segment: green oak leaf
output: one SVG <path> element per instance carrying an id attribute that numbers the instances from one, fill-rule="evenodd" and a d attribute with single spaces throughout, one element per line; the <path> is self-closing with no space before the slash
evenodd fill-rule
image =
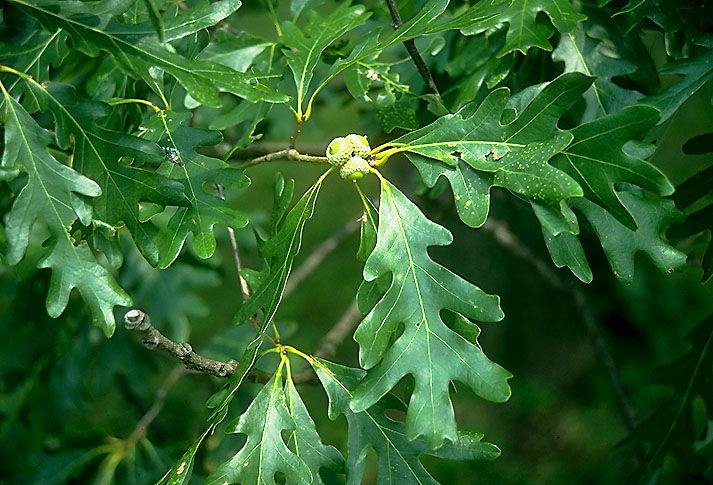
<path id="1" fill-rule="evenodd" d="M 314 484 L 324 485 L 319 473 L 321 468 L 327 468 L 337 471 L 343 470 L 344 458 L 335 447 L 326 445 L 322 442 L 314 423 L 307 409 L 290 378 L 286 382 L 285 396 L 287 405 L 295 426 L 291 432 L 287 441 L 288 447 L 307 464 L 311 472 Z"/>
<path id="2" fill-rule="evenodd" d="M 220 106 L 219 91 L 226 91 L 251 101 L 285 102 L 288 97 L 273 91 L 260 82 L 265 76 L 241 73 L 217 63 L 186 58 L 156 42 L 155 30 L 151 22 L 135 25 L 120 23 L 115 17 L 125 6 L 123 1 L 107 0 L 98 4 L 70 2 L 54 0 L 11 0 L 30 15 L 35 17 L 53 30 L 60 28 L 67 32 L 79 48 L 92 56 L 103 50 L 111 54 L 126 72 L 147 79 L 151 78 L 150 70 L 158 68 L 175 77 L 188 91 L 192 98 L 206 105 Z M 164 20 L 164 34 L 167 42 L 183 38 L 214 24 L 236 11 L 241 5 L 240 0 L 222 0 L 206 5 L 200 6 L 177 17 Z"/>
<path id="3" fill-rule="evenodd" d="M 56 83 L 50 83 L 41 88 L 33 84 L 33 91 L 53 113 L 56 119 L 58 144 L 63 147 L 70 145 L 70 135 L 74 135 L 74 168 L 99 183 L 103 193 L 93 200 L 94 218 L 116 227 L 125 224 L 131 233 L 141 253 L 151 265 L 156 266 L 159 261 L 159 250 L 157 243 L 160 230 L 150 222 L 143 221 L 139 215 L 139 202 L 148 202 L 161 205 L 188 206 L 190 202 L 183 193 L 184 187 L 178 182 L 158 174 L 118 162 L 123 157 L 134 157 L 142 161 L 162 161 L 166 156 L 157 144 L 133 136 L 109 130 L 96 123 L 111 114 L 111 107 L 99 101 L 78 98 L 72 86 Z"/>
<path id="4" fill-rule="evenodd" d="M 506 87 L 493 91 L 479 106 L 467 105 L 457 113 L 443 116 L 427 126 L 394 140 L 391 144 L 394 148 L 374 152 L 377 160 L 393 153 L 403 152 L 418 169 L 426 185 L 433 187 L 441 175 L 449 180 L 457 209 L 462 221 L 473 228 L 484 224 L 489 211 L 489 190 L 493 185 L 501 186 L 539 206 L 549 214 L 548 223 L 559 230 L 575 231 L 571 212 L 564 202 L 568 197 L 582 196 L 582 190 L 572 177 L 548 164 L 548 160 L 567 147 L 573 136 L 557 128 L 558 119 L 591 85 L 592 79 L 579 73 L 570 73 L 559 77 L 547 85 L 508 124 L 502 124 L 503 113 L 508 105 L 509 92 Z"/>
<path id="5" fill-rule="evenodd" d="M 499 58 L 517 49 L 524 54 L 533 46 L 548 51 L 552 51 L 552 46 L 549 41 L 554 32 L 550 24 L 537 21 L 537 16 L 541 12 L 547 15 L 554 26 L 561 33 L 567 33 L 574 29 L 579 22 L 585 20 L 586 16 L 576 11 L 569 0 L 520 0 L 509 2 L 505 2 L 497 0 L 488 0 L 479 2 L 448 21 L 431 28 L 429 33 L 452 29 L 458 29 L 463 35 L 471 35 L 480 33 L 507 22 L 508 27 L 505 44 L 498 53 Z"/>
<path id="6" fill-rule="evenodd" d="M 578 236 L 567 232 L 562 232 L 556 235 L 552 235 L 543 227 L 543 236 L 550 255 L 553 261 L 558 268 L 567 266 L 574 275 L 584 283 L 590 283 L 593 279 L 593 275 L 580 242 Z"/>
<path id="7" fill-rule="evenodd" d="M 261 247 L 260 252 L 266 266 L 261 273 L 252 272 L 250 281 L 258 283 L 249 299 L 243 303 L 233 319 L 234 324 L 243 324 L 261 309 L 263 310 L 263 317 L 256 335 L 246 347 L 241 358 L 226 387 L 227 391 L 221 402 L 217 404 L 212 419 L 215 424 L 224 419 L 227 408 L 236 391 L 241 385 L 254 364 L 265 332 L 273 321 L 282 298 L 287 280 L 291 271 L 295 256 L 299 253 L 304 225 L 312 216 L 316 200 L 325 177 L 334 169 L 330 168 L 306 192 L 284 218 L 280 227 Z M 287 190 L 278 176 L 276 182 L 276 199 L 282 200 L 287 199 L 286 195 L 291 196 L 292 184 L 287 184 Z M 277 190 L 280 185 L 283 190 Z"/>
<path id="8" fill-rule="evenodd" d="M 316 358 L 311 363 L 329 398 L 329 418 L 334 421 L 340 413 L 346 417 L 348 425 L 348 453 L 346 463 L 347 485 L 357 485 L 362 483 L 366 467 L 366 457 L 371 448 L 375 451 L 378 459 L 378 483 L 398 485 L 405 484 L 433 484 L 437 483 L 419 461 L 419 455 L 426 454 L 450 460 L 495 460 L 500 454 L 500 450 L 493 444 L 482 442 L 483 435 L 476 433 L 459 433 L 456 441 L 446 443 L 435 452 L 423 438 L 408 439 L 404 424 L 390 418 L 385 414 L 388 409 L 395 409 L 403 413 L 407 407 L 393 395 L 389 395 L 368 409 L 360 412 L 354 412 L 349 406 L 355 388 L 364 376 L 364 370 L 351 368 Z"/>
<path id="9" fill-rule="evenodd" d="M 585 198 L 572 199 L 570 202 L 573 208 L 579 209 L 590 222 L 600 241 L 615 276 L 625 284 L 630 284 L 634 279 L 635 255 L 640 252 L 645 253 L 660 270 L 667 272 L 684 269 L 686 262 L 686 255 L 668 244 L 660 235 L 666 228 L 683 220 L 683 214 L 676 209 L 672 201 L 665 199 L 654 200 L 629 192 L 618 192 L 618 197 L 633 216 L 638 229 L 632 230 L 622 224 L 605 209 Z M 581 246 L 574 236 L 565 234 L 557 235 L 554 242 L 548 242 L 548 248 L 559 267 L 563 263 L 570 267 L 574 274 L 582 279 L 579 273 L 588 269 L 580 260 Z M 574 255 L 564 260 L 561 255 L 555 256 L 565 250 L 564 245 L 568 245 Z M 558 240 L 562 235 L 569 239 Z"/>
<path id="10" fill-rule="evenodd" d="M 21 170 L 27 174 L 27 182 L 20 191 L 5 221 L 5 228 L 7 236 L 7 263 L 16 265 L 24 256 L 33 226 L 38 222 L 44 223 L 50 231 L 50 237 L 46 255 L 37 265 L 41 268 L 52 268 L 52 274 L 47 299 L 47 312 L 52 317 L 58 317 L 65 310 L 72 289 L 77 288 L 91 311 L 93 323 L 101 328 L 107 336 L 111 336 L 115 328 L 113 307 L 117 305 L 130 306 L 132 300 L 118 285 L 109 271 L 99 263 L 85 241 L 75 241 L 70 234 L 70 229 L 77 219 L 87 226 L 92 220 L 92 211 L 87 199 L 101 195 L 101 187 L 71 168 L 58 162 L 48 151 L 48 146 L 52 139 L 51 133 L 41 128 L 16 100 L 12 98 L 2 84 L 0 84 L 5 100 L 5 145 L 0 168 L 0 178 L 7 180 L 15 177 Z"/>
<path id="11" fill-rule="evenodd" d="M 611 80 L 615 77 L 625 76 L 636 71 L 637 67 L 631 62 L 603 54 L 602 42 L 589 36 L 582 23 L 570 32 L 563 34 L 557 47 L 552 54 L 552 60 L 561 61 L 565 63 L 565 72 L 580 72 L 589 76 L 596 76 L 593 85 L 583 95 L 586 106 L 581 121 L 588 122 L 608 114 L 616 113 L 625 107 L 635 104 L 644 96 L 637 91 L 620 87 Z"/>
<path id="12" fill-rule="evenodd" d="M 227 188 L 242 188 L 248 186 L 250 182 L 242 170 L 235 169 L 218 159 L 197 153 L 194 148 L 204 146 L 212 146 L 223 140 L 219 132 L 202 130 L 190 127 L 188 116 L 159 112 L 145 125 L 152 133 L 151 137 L 168 150 L 174 150 L 176 161 L 166 159 L 157 172 L 166 177 L 177 180 L 183 184 L 185 193 L 190 201 L 190 207 L 179 207 L 171 218 L 165 231 L 161 232 L 157 244 L 161 256 L 158 263 L 159 267 L 166 268 L 177 258 L 189 234 L 193 233 L 192 246 L 199 258 L 210 258 L 215 251 L 216 242 L 212 227 L 217 224 L 227 227 L 242 228 L 248 223 L 244 215 L 231 207 L 229 203 L 216 195 L 213 185 L 219 183 Z"/>
<path id="13" fill-rule="evenodd" d="M 324 18 L 313 10 L 308 11 L 308 24 L 301 29 L 291 22 L 287 21 L 282 24 L 282 32 L 281 41 L 286 47 L 283 52 L 287 59 L 287 63 L 293 74 L 297 95 L 297 114 L 309 118 L 311 110 L 303 111 L 303 103 L 307 95 L 314 71 L 324 50 L 343 35 L 357 26 L 363 24 L 369 16 L 362 5 L 352 6 L 349 1 L 341 3 L 328 17 Z"/>
<path id="14" fill-rule="evenodd" d="M 175 464 L 172 466 L 160 480 L 156 482 L 156 485 L 185 485 L 191 478 L 195 456 L 201 444 L 205 438 L 213 429 L 212 425 L 197 439 L 194 442 Z"/>
<path id="15" fill-rule="evenodd" d="M 509 399 L 508 372 L 488 359 L 479 347 L 448 327 L 441 317 L 441 310 L 449 310 L 479 321 L 497 321 L 503 318 L 498 296 L 489 295 L 432 260 L 426 251 L 429 246 L 451 244 L 452 237 L 449 231 L 425 218 L 418 208 L 386 180 L 382 179 L 377 245 L 365 263 L 364 278 L 368 283 L 391 274 L 390 285 L 381 299 L 369 310 L 363 295 L 357 297 L 361 311 L 369 311 L 353 335 L 360 346 L 360 365 L 370 371 L 354 392 L 351 408 L 356 412 L 364 411 L 374 405 L 408 373 L 415 379 L 415 388 L 409 404 L 406 420 L 406 435 L 409 441 L 422 435 L 435 450 L 447 439 L 455 442 L 458 438 L 453 408 L 449 396 L 449 385 L 454 379 L 463 382 L 485 399 L 500 402 Z M 360 288 L 360 294 L 371 289 L 372 283 Z M 401 336 L 396 333 L 402 324 L 405 328 Z M 452 362 L 444 367 L 441 362 Z"/>
<path id="16" fill-rule="evenodd" d="M 669 119 L 684 102 L 713 78 L 713 45 L 709 45 L 706 53 L 700 56 L 683 60 L 670 62 L 660 68 L 660 74 L 671 75 L 679 75 L 683 76 L 681 80 L 658 94 L 642 99 L 641 103 L 658 107 L 662 113 L 661 122 Z"/>
<path id="17" fill-rule="evenodd" d="M 647 106 L 636 105 L 624 109 L 618 112 L 576 127 L 570 131 L 574 139 L 564 152 L 554 157 L 551 164 L 567 173 L 576 180 L 583 189 L 586 198 L 606 209 L 620 222 L 630 229 L 635 230 L 637 226 L 633 216 L 620 199 L 615 189 L 615 184 L 624 182 L 633 184 L 662 196 L 671 194 L 675 188 L 664 175 L 652 165 L 625 152 L 623 145 L 656 125 L 660 115 L 657 109 Z"/>
<path id="18" fill-rule="evenodd" d="M 257 484 L 276 484 L 275 475 L 278 471 L 284 474 L 287 484 L 313 484 L 314 477 L 307 463 L 296 453 L 289 449 L 282 436 L 282 431 L 288 431 L 293 436 L 297 425 L 290 412 L 289 405 L 282 384 L 282 365 L 260 391 L 243 414 L 227 426 L 226 433 L 241 433 L 247 435 L 247 441 L 241 450 L 228 461 L 220 466 L 206 478 L 203 485 L 222 485 L 226 483 Z"/>

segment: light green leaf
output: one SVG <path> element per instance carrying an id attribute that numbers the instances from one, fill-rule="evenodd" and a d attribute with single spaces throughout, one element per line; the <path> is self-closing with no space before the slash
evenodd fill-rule
<path id="1" fill-rule="evenodd" d="M 204 485 L 222 485 L 226 483 L 257 484 L 276 484 L 275 475 L 278 471 L 284 474 L 287 484 L 312 484 L 314 477 L 309 467 L 301 457 L 288 448 L 282 437 L 282 431 L 293 431 L 297 428 L 295 421 L 291 415 L 282 384 L 281 365 L 278 370 L 252 401 L 248 408 L 240 417 L 229 424 L 226 429 L 226 433 L 241 433 L 247 435 L 247 440 L 243 448 L 227 462 L 221 465 L 205 479 Z"/>
<path id="2" fill-rule="evenodd" d="M 586 104 L 585 110 L 582 116 L 582 122 L 588 122 L 608 114 L 612 114 L 626 107 L 634 104 L 644 96 L 637 91 L 623 88 L 612 82 L 612 78 L 629 75 L 637 70 L 636 66 L 632 63 L 622 59 L 611 57 L 602 53 L 602 43 L 588 35 L 585 30 L 583 24 L 579 23 L 574 30 L 562 35 L 560 42 L 552 54 L 552 60 L 561 61 L 565 63 L 565 72 L 580 72 L 587 75 L 596 77 L 592 86 L 583 96 Z"/>
<path id="3" fill-rule="evenodd" d="M 52 139 L 50 132 L 44 131 L 0 83 L 5 99 L 5 145 L 0 168 L 0 178 L 7 180 L 13 178 L 21 170 L 27 173 L 27 183 L 20 191 L 5 221 L 5 227 L 8 239 L 7 260 L 9 264 L 16 264 L 23 258 L 28 245 L 32 227 L 38 222 L 44 223 L 50 231 L 50 239 L 46 255 L 39 263 L 39 268 L 52 268 L 52 274 L 47 299 L 47 312 L 52 317 L 58 317 L 65 310 L 72 289 L 77 288 L 91 311 L 94 324 L 100 327 L 107 336 L 112 336 L 115 326 L 112 308 L 117 305 L 129 306 L 132 300 L 119 286 L 107 269 L 99 264 L 86 242 L 74 240 L 69 232 L 78 217 L 85 226 L 91 222 L 91 208 L 84 197 L 95 197 L 101 195 L 101 188 L 96 183 L 57 161 L 48 151 L 48 146 Z"/>
<path id="4" fill-rule="evenodd" d="M 103 193 L 93 200 L 94 217 L 117 228 L 124 224 L 128 227 L 139 249 L 149 263 L 155 266 L 159 261 L 159 250 L 157 246 L 159 231 L 152 223 L 142 221 L 139 216 L 139 202 L 149 202 L 163 206 L 170 205 L 186 206 L 191 203 L 184 194 L 182 185 L 163 176 L 119 162 L 122 157 L 134 157 L 141 161 L 162 161 L 165 157 L 164 152 L 154 143 L 127 134 L 111 131 L 100 126 L 97 121 L 110 115 L 112 109 L 102 102 L 78 98 L 72 86 L 51 82 L 46 88 L 33 85 L 33 90 L 38 98 L 53 112 L 57 121 L 57 138 L 60 145 L 66 147 L 70 142 L 70 135 L 74 135 L 74 168 L 99 183 Z"/>
<path id="5" fill-rule="evenodd" d="M 456 441 L 446 443 L 435 452 L 423 438 L 407 439 L 405 425 L 386 416 L 385 412 L 389 409 L 395 409 L 401 412 L 405 411 L 406 406 L 393 396 L 389 395 L 365 411 L 355 412 L 350 409 L 349 403 L 352 398 L 352 391 L 363 377 L 364 371 L 343 366 L 319 359 L 314 359 L 311 363 L 329 398 L 329 418 L 335 420 L 340 413 L 346 417 L 348 425 L 348 452 L 346 466 L 348 485 L 357 485 L 362 483 L 366 465 L 367 454 L 371 448 L 376 452 L 378 463 L 378 483 L 398 485 L 413 484 L 433 484 L 437 483 L 419 461 L 419 455 L 426 454 L 450 460 L 493 460 L 499 456 L 500 450 L 494 445 L 481 441 L 484 435 L 476 433 L 459 433 Z"/>
<path id="6" fill-rule="evenodd" d="M 402 128 L 408 130 L 413 130 L 419 127 L 418 119 L 415 111 L 409 103 L 407 97 L 403 96 L 397 100 L 393 93 L 388 92 L 378 96 L 376 102 L 376 109 L 375 114 L 381 125 L 384 132 L 389 133 L 396 128 Z"/>
<path id="7" fill-rule="evenodd" d="M 432 260 L 426 251 L 429 246 L 451 244 L 452 236 L 446 229 L 426 219 L 417 207 L 387 181 L 382 179 L 377 246 L 365 263 L 364 278 L 368 283 L 391 274 L 391 283 L 383 296 L 368 313 L 355 332 L 354 338 L 360 344 L 360 364 L 370 372 L 355 390 L 351 408 L 356 412 L 364 411 L 374 405 L 408 373 L 415 379 L 415 387 L 406 417 L 406 434 L 409 441 L 423 435 L 433 449 L 440 447 L 445 439 L 457 441 L 457 429 L 448 387 L 453 379 L 465 383 L 484 399 L 501 402 L 509 399 L 508 372 L 488 359 L 477 344 L 473 344 L 447 326 L 441 318 L 441 310 L 450 310 L 479 321 L 497 321 L 503 318 L 498 296 L 489 295 Z M 364 312 L 364 297 L 357 297 Z M 397 334 L 400 324 L 405 326 L 403 334 Z M 360 287 L 360 294 L 372 285 Z M 444 367 L 441 362 L 452 362 Z"/>
<path id="8" fill-rule="evenodd" d="M 632 215 L 623 204 L 614 188 L 615 183 L 627 182 L 633 184 L 662 196 L 671 194 L 675 188 L 657 168 L 642 160 L 631 156 L 623 150 L 623 145 L 655 126 L 659 118 L 659 112 L 654 107 L 636 105 L 613 114 L 576 127 L 570 131 L 575 138 L 567 149 L 553 159 L 552 165 L 566 172 L 577 181 L 584 190 L 585 197 L 609 211 L 617 220 L 632 230 L 636 230 L 636 223 Z"/>
<path id="9" fill-rule="evenodd" d="M 287 382 L 285 393 L 287 405 L 295 426 L 287 442 L 290 449 L 307 464 L 311 472 L 314 484 L 324 485 L 319 472 L 321 468 L 328 468 L 340 472 L 344 465 L 344 459 L 340 452 L 332 446 L 328 446 L 323 443 L 316 429 L 315 424 L 290 378 Z"/>
<path id="10" fill-rule="evenodd" d="M 404 152 L 419 171 L 426 185 L 433 187 L 441 175 L 449 180 L 458 212 L 463 222 L 476 228 L 485 222 L 489 209 L 489 189 L 495 185 L 504 187 L 549 212 L 548 222 L 560 231 L 565 230 L 572 231 L 574 217 L 564 203 L 567 197 L 582 196 L 582 190 L 570 176 L 548 164 L 548 160 L 567 146 L 573 136 L 557 128 L 557 121 L 591 84 L 592 79 L 577 73 L 562 75 L 550 83 L 522 109 L 517 117 L 507 124 L 500 123 L 508 101 L 508 91 L 505 87 L 494 91 L 476 108 L 472 103 L 455 114 L 443 116 L 431 124 L 395 140 L 390 145 L 394 147 L 375 151 L 377 162 L 395 153 Z"/>
<path id="11" fill-rule="evenodd" d="M 588 218 L 597 234 L 616 277 L 626 284 L 632 283 L 634 277 L 635 257 L 638 252 L 645 253 L 660 270 L 669 273 L 675 270 L 685 270 L 687 255 L 671 246 L 660 237 L 666 228 L 683 220 L 683 214 L 676 209 L 673 201 L 662 199 L 654 200 L 628 192 L 618 192 L 618 197 L 633 216 L 638 229 L 634 231 L 623 225 L 607 211 L 596 204 L 584 198 L 572 199 L 571 206 L 578 209 Z"/>
<path id="12" fill-rule="evenodd" d="M 151 22 L 135 25 L 119 23 L 114 17 L 114 10 L 122 6 L 116 2 L 109 0 L 96 5 L 87 3 L 63 2 L 56 0 L 42 0 L 30 2 L 26 0 L 11 0 L 22 7 L 25 11 L 53 29 L 60 28 L 68 32 L 78 47 L 91 56 L 103 50 L 113 55 L 118 62 L 127 72 L 149 80 L 151 68 L 160 68 L 177 79 L 188 91 L 192 98 L 206 105 L 219 106 L 218 91 L 226 91 L 254 102 L 259 100 L 280 103 L 287 100 L 287 96 L 275 93 L 260 82 L 265 76 L 241 73 L 217 63 L 186 58 L 157 43 Z M 170 41 L 192 34 L 201 29 L 214 24 L 239 8 L 242 3 L 238 0 L 222 0 L 164 22 L 166 39 Z"/>
<path id="13" fill-rule="evenodd" d="M 158 264 L 161 268 L 168 267 L 178 256 L 189 234 L 193 233 L 192 246 L 199 258 L 207 258 L 213 255 L 216 245 L 213 227 L 216 223 L 225 227 L 242 228 L 247 224 L 247 219 L 238 211 L 232 208 L 229 203 L 216 195 L 213 184 L 219 183 L 228 188 L 242 188 L 249 185 L 249 179 L 245 176 L 243 171 L 232 168 L 223 161 L 195 152 L 196 147 L 215 145 L 223 139 L 220 133 L 188 127 L 189 116 L 159 112 L 145 125 L 151 132 L 150 136 L 171 153 L 156 172 L 166 177 L 177 180 L 183 184 L 185 193 L 190 201 L 190 207 L 180 207 L 170 219 L 167 229 L 161 233 L 157 243 L 161 257 Z"/>
<path id="14" fill-rule="evenodd" d="M 302 30 L 293 23 L 288 21 L 282 24 L 282 34 L 281 41 L 288 49 L 283 49 L 288 65 L 292 71 L 297 93 L 297 114 L 309 118 L 310 110 L 303 112 L 303 103 L 308 92 L 313 73 L 323 51 L 336 40 L 353 28 L 365 22 L 369 15 L 365 13 L 365 8 L 361 5 L 352 7 L 349 2 L 341 2 L 339 7 L 332 12 L 328 17 L 323 18 L 313 10 L 308 11 L 309 22 Z"/>

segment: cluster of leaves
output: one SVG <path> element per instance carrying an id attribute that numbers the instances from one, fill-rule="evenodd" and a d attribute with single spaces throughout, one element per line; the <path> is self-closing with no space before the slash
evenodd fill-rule
<path id="1" fill-rule="evenodd" d="M 478 342 L 480 322 L 495 322 L 504 318 L 497 295 L 490 295 L 434 260 L 427 249 L 452 244 L 452 233 L 432 220 L 378 170 L 399 153 L 405 154 L 434 198 L 449 186 L 457 213 L 463 224 L 477 229 L 489 218 L 492 187 L 501 187 L 528 204 L 539 222 L 552 261 L 588 284 L 594 277 L 579 236 L 585 220 L 597 236 L 616 277 L 627 284 L 633 280 L 635 254 L 644 253 L 665 273 L 685 267 L 686 255 L 661 236 L 672 225 L 671 237 L 685 238 L 710 228 L 709 205 L 684 222 L 683 210 L 709 195 L 708 169 L 682 185 L 679 196 L 665 174 L 645 160 L 656 150 L 650 134 L 713 76 L 711 40 L 705 36 L 705 5 L 684 9 L 637 2 L 627 6 L 574 6 L 567 0 L 526 1 L 486 0 L 460 6 L 441 0 L 403 3 L 403 25 L 394 30 L 386 6 L 299 0 L 277 11 L 269 0 L 265 14 L 274 21 L 276 40 L 241 29 L 241 1 L 104 0 L 98 3 L 54 0 L 11 0 L 1 9 L 0 80 L 3 137 L 0 179 L 4 181 L 3 264 L 15 265 L 35 254 L 38 267 L 52 270 L 45 308 L 52 318 L 63 314 L 76 287 L 96 324 L 109 337 L 115 332 L 115 306 L 131 307 L 131 274 L 145 262 L 124 263 L 127 235 L 150 267 L 177 270 L 179 258 L 211 259 L 217 250 L 214 226 L 254 229 L 262 269 L 241 272 L 252 292 L 232 318 L 236 326 L 251 322 L 257 328 L 240 345 L 239 364 L 226 385 L 208 401 L 213 411 L 207 428 L 159 482 L 187 484 L 199 446 L 228 417 L 230 405 L 258 361 L 276 352 L 281 356 L 268 381 L 226 431 L 248 436 L 242 448 L 205 478 L 207 483 L 271 483 L 283 474 L 288 483 L 321 483 L 325 468 L 345 474 L 349 484 L 362 482 L 369 450 L 376 451 L 380 483 L 418 483 L 435 481 L 418 460 L 423 453 L 451 460 L 492 460 L 500 453 L 479 434 L 459 430 L 450 394 L 456 380 L 487 401 L 504 402 L 510 397 L 509 373 L 486 356 Z M 386 134 L 399 129 L 402 135 L 373 149 L 370 158 L 380 189 L 378 210 L 355 183 L 363 211 L 358 258 L 364 262 L 363 281 L 355 298 L 364 317 L 353 335 L 359 346 L 359 369 L 313 357 L 283 342 L 259 353 L 273 328 L 291 271 L 330 166 L 291 208 L 295 182 L 276 177 L 273 209 L 267 229 L 232 207 L 228 199 L 251 185 L 244 171 L 228 164 L 233 154 L 262 137 L 257 127 L 283 124 L 287 112 L 295 135 L 307 129 L 323 98 L 340 91 L 339 78 L 354 101 L 373 114 Z M 324 443 L 294 384 L 290 358 L 303 358 L 316 373 L 329 399 L 329 418 L 344 415 L 348 424 L 347 454 Z M 656 93 L 657 73 L 641 37 L 651 27 L 665 33 L 667 54 L 674 60 L 659 73 L 683 75 L 677 84 Z M 426 92 L 411 63 L 400 63 L 401 43 L 412 40 L 426 53 L 437 81 L 446 81 L 442 96 Z M 644 472 L 652 474 L 675 442 L 665 435 Z M 170 320 L 182 322 L 176 333 L 187 339 L 186 316 L 179 310 Z M 710 248 L 703 260 L 705 280 L 713 273 Z M 215 150 L 223 139 L 222 131 L 231 138 L 232 148 Z M 398 384 L 410 376 L 413 385 L 405 391 Z M 101 471 L 110 480 L 117 463 Z M 708 366 L 707 347 L 696 353 Z"/>

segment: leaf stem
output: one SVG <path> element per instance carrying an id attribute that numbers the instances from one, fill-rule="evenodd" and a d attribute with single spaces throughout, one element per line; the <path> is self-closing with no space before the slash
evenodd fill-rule
<path id="1" fill-rule="evenodd" d="M 115 106 L 117 105 L 135 103 L 142 104 L 146 105 L 150 107 L 157 113 L 161 111 L 159 107 L 149 101 L 141 99 L 132 98 L 130 99 L 123 99 L 115 101 L 110 102 L 106 103 L 111 106 Z"/>

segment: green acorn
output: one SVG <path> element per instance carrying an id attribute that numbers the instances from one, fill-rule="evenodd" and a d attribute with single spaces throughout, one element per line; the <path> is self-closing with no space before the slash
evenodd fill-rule
<path id="1" fill-rule="evenodd" d="M 326 150 L 326 156 L 331 163 L 338 166 L 344 165 L 349 160 L 352 155 L 353 149 L 352 145 L 345 137 L 339 137 L 332 140 Z"/>
<path id="2" fill-rule="evenodd" d="M 364 175 L 369 173 L 370 169 L 370 166 L 366 160 L 358 156 L 353 156 L 342 166 L 339 173 L 342 178 L 355 181 L 361 179 Z"/>
<path id="3" fill-rule="evenodd" d="M 369 143 L 366 137 L 361 135 L 354 134 L 350 134 L 345 138 L 352 145 L 353 151 L 353 155 L 359 157 L 366 158 L 370 154 L 371 150 Z"/>

